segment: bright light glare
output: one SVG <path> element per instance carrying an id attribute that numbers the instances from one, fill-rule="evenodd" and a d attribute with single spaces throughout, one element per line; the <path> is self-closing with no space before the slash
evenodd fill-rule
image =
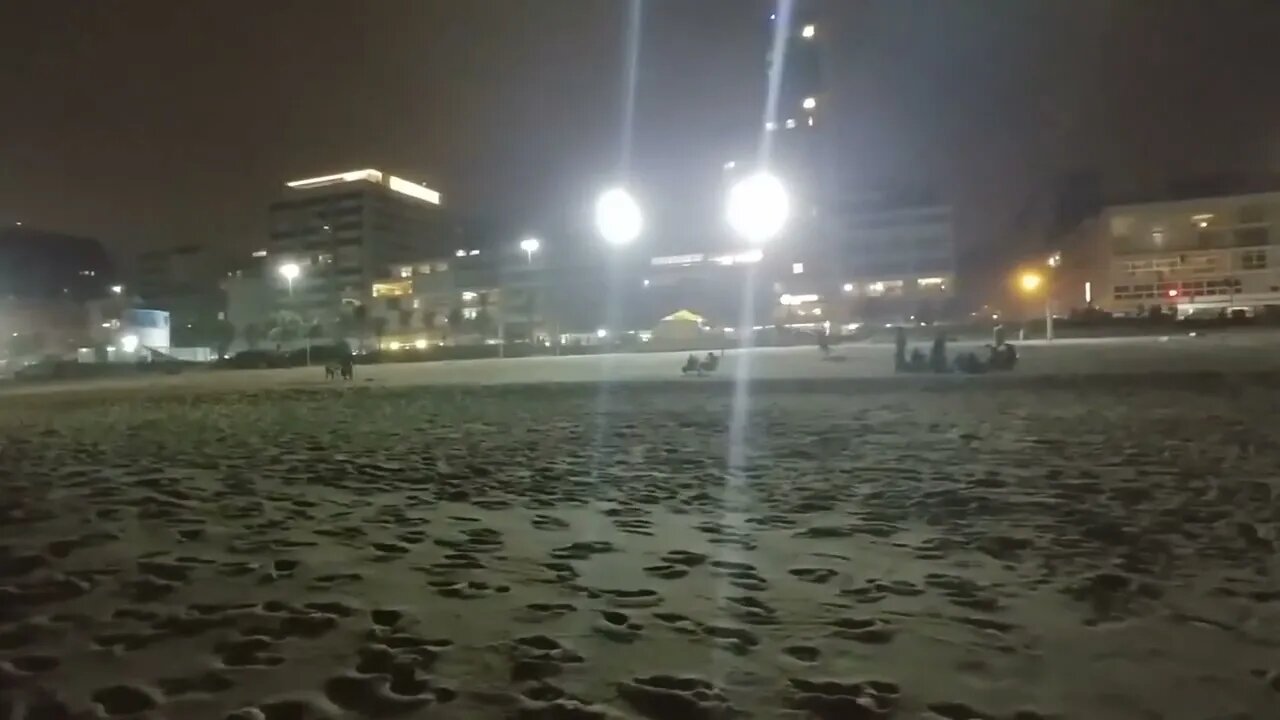
<path id="1" fill-rule="evenodd" d="M 802 103 L 802 107 L 807 110 L 811 110 L 816 108 L 816 98 L 812 97 L 806 97 Z"/>
<path id="2" fill-rule="evenodd" d="M 296 279 L 300 274 L 300 268 L 298 264 L 294 263 L 287 263 L 280 266 L 278 270 L 281 276 L 290 281 Z"/>
<path id="3" fill-rule="evenodd" d="M 109 288 L 113 294 L 119 295 L 123 293 L 124 287 L 121 285 L 114 285 Z"/>
<path id="4" fill-rule="evenodd" d="M 521 250 L 529 254 L 539 251 L 541 244 L 537 238 L 526 238 L 521 241 L 519 246 Z"/>
<path id="5" fill-rule="evenodd" d="M 133 353 L 138 348 L 139 342 L 138 336 L 130 334 L 120 337 L 120 345 L 122 350 L 127 353 Z"/>
<path id="6" fill-rule="evenodd" d="M 643 229 L 643 219 L 641 210 L 638 204 L 628 191 L 622 188 L 613 188 L 602 193 L 596 202 L 595 211 L 595 221 L 597 229 L 603 239 L 611 244 L 620 245 L 628 244 L 638 238 Z"/>
<path id="7" fill-rule="evenodd" d="M 813 38 L 816 33 L 816 26 L 812 24 L 808 24 L 803 27 L 802 33 L 802 37 L 807 38 Z"/>
<path id="8" fill-rule="evenodd" d="M 392 341 L 388 343 L 388 348 L 393 351 L 397 351 L 401 349 L 402 345 L 399 341 Z"/>
<path id="9" fill-rule="evenodd" d="M 845 283 L 843 286 L 843 291 L 847 293 L 851 293 L 854 289 L 854 285 L 851 283 Z"/>
<path id="10" fill-rule="evenodd" d="M 414 344 L 416 349 L 423 350 L 428 347 L 428 341 L 425 339 L 417 339 Z"/>
<path id="11" fill-rule="evenodd" d="M 1022 289 L 1026 292 L 1034 292 L 1042 285 L 1043 279 L 1040 274 L 1032 272 L 1025 272 L 1020 277 L 1019 282 Z"/>
<path id="12" fill-rule="evenodd" d="M 598 338 L 604 338 L 608 335 L 608 331 L 603 328 L 599 328 L 601 329 L 597 329 L 596 334 Z"/>
<path id="13" fill-rule="evenodd" d="M 726 210 L 726 217 L 732 229 L 749 242 L 758 243 L 769 241 L 779 233 L 787 221 L 790 211 L 789 197 L 781 181 L 775 176 L 766 172 L 759 172 L 745 178 L 734 185 L 730 190 Z"/>

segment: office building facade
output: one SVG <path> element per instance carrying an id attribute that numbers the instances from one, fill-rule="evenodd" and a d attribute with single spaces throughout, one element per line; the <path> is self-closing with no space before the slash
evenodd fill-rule
<path id="1" fill-rule="evenodd" d="M 458 245 L 457 231 L 444 212 L 439 192 L 378 170 L 366 169 L 288 182 L 285 196 L 270 206 L 270 239 L 265 250 L 268 282 L 275 283 L 277 306 L 297 312 L 308 324 L 337 322 L 346 307 L 364 303 L 374 280 L 380 278 L 391 263 L 442 253 Z M 296 265 L 297 275 L 291 279 L 278 269 Z"/>

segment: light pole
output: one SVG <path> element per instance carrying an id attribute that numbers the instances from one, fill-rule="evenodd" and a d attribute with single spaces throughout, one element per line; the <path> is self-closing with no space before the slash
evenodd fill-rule
<path id="1" fill-rule="evenodd" d="M 1029 270 L 1022 273 L 1019 278 L 1019 286 L 1026 295 L 1033 295 L 1038 292 L 1043 292 L 1045 301 L 1046 340 L 1051 342 L 1054 338 L 1051 290 L 1046 275 L 1038 271 Z"/>
<path id="2" fill-rule="evenodd" d="M 300 268 L 298 264 L 294 263 L 286 263 L 281 265 L 278 269 L 279 274 L 286 279 L 290 298 L 293 296 L 293 282 L 300 274 Z"/>
<path id="3" fill-rule="evenodd" d="M 644 224 L 642 211 L 637 201 L 625 188 L 615 187 L 605 191 L 598 197 L 595 207 L 595 222 L 597 230 L 603 239 L 610 244 L 618 246 L 629 244 L 639 237 L 643 230 Z"/>
<path id="4" fill-rule="evenodd" d="M 541 244 L 540 240 L 533 237 L 522 239 L 519 245 L 520 249 L 526 253 L 528 263 L 531 264 L 533 255 L 540 250 Z"/>

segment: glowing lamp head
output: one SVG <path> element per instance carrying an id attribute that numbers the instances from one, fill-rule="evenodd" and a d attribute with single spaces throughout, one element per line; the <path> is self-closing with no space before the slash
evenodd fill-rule
<path id="1" fill-rule="evenodd" d="M 129 334 L 130 335 L 125 335 L 120 338 L 120 346 L 123 351 L 127 353 L 132 353 L 136 351 L 139 345 L 139 339 L 137 335 Z"/>
<path id="2" fill-rule="evenodd" d="M 599 328 L 596 332 L 596 336 L 602 339 L 607 337 L 608 333 L 607 329 L 603 328 Z"/>
<path id="3" fill-rule="evenodd" d="M 620 187 L 607 190 L 598 197 L 595 207 L 595 221 L 598 232 L 605 241 L 614 245 L 625 245 L 637 239 L 643 230 L 643 216 L 639 204 L 626 189 Z"/>
<path id="4" fill-rule="evenodd" d="M 1029 293 L 1037 291 L 1043 285 L 1043 279 L 1040 274 L 1032 272 L 1024 272 L 1019 279 L 1019 284 L 1022 290 Z"/>
<path id="5" fill-rule="evenodd" d="M 776 237 L 786 224 L 790 213 L 790 203 L 788 194 L 782 182 L 775 176 L 767 172 L 758 172 L 739 181 L 730 189 L 726 211 L 726 218 L 731 228 L 738 234 L 752 243 L 764 243 Z"/>
<path id="6" fill-rule="evenodd" d="M 300 276 L 300 268 L 298 264 L 294 263 L 287 263 L 281 265 L 278 270 L 279 274 L 290 282 Z"/>
<path id="7" fill-rule="evenodd" d="M 535 253 L 539 251 L 541 245 L 540 240 L 531 237 L 521 240 L 519 247 L 523 251 L 529 254 Z"/>

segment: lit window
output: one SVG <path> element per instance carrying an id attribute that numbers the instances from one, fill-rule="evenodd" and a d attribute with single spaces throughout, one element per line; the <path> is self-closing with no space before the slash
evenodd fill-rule
<path id="1" fill-rule="evenodd" d="M 1266 269 L 1268 265 L 1267 258 L 1267 252 L 1264 250 L 1252 250 L 1241 253 L 1241 265 L 1244 270 L 1255 270 Z"/>
<path id="2" fill-rule="evenodd" d="M 458 249 L 455 253 L 456 258 L 457 257 L 464 257 L 467 255 L 467 251 L 463 249 Z"/>
<path id="3" fill-rule="evenodd" d="M 401 266 L 398 271 L 399 277 L 404 278 L 408 278 L 412 277 L 413 273 L 413 266 Z"/>
<path id="4" fill-rule="evenodd" d="M 465 291 L 461 293 L 461 297 L 463 301 L 468 302 L 473 301 L 477 299 L 477 293 L 470 291 Z"/>
<path id="5" fill-rule="evenodd" d="M 802 107 L 807 110 L 812 110 L 816 108 L 816 98 L 812 97 L 806 97 L 802 103 Z"/>
<path id="6" fill-rule="evenodd" d="M 469 251 L 468 255 L 471 256 L 476 256 L 480 254 L 480 252 L 478 249 L 474 249 Z"/>
<path id="7" fill-rule="evenodd" d="M 773 131 L 777 129 L 777 125 L 774 121 L 770 121 L 765 123 L 765 127 L 766 131 Z"/>
<path id="8" fill-rule="evenodd" d="M 1154 244 L 1158 245 L 1162 245 L 1165 239 L 1165 234 L 1163 228 L 1156 228 L 1151 231 L 1151 237 Z"/>
<path id="9" fill-rule="evenodd" d="M 420 307 L 420 298 L 413 298 L 412 303 L 412 305 L 413 309 L 419 309 Z"/>
<path id="10" fill-rule="evenodd" d="M 256 250 L 251 255 L 252 257 L 257 258 L 266 257 L 269 253 L 265 250 Z"/>
<path id="11" fill-rule="evenodd" d="M 802 37 L 809 39 L 814 37 L 816 33 L 816 26 L 812 24 L 808 24 L 803 27 L 802 32 Z"/>
<path id="12" fill-rule="evenodd" d="M 1192 220 L 1198 227 L 1203 228 L 1208 227 L 1209 223 L 1214 217 L 1214 214 L 1203 214 L 1193 215 Z"/>
<path id="13" fill-rule="evenodd" d="M 792 118 L 786 120 L 785 125 L 786 129 L 794 129 L 797 125 L 796 120 Z"/>
<path id="14" fill-rule="evenodd" d="M 804 267 L 803 263 L 792 263 L 792 274 L 802 274 L 804 271 Z"/>
<path id="15" fill-rule="evenodd" d="M 922 287 L 933 286 L 941 286 L 945 283 L 945 279 L 940 277 L 928 277 L 924 278 L 919 278 L 917 281 L 918 286 Z"/>
<path id="16" fill-rule="evenodd" d="M 473 320 L 478 316 L 479 309 L 475 307 L 466 307 L 468 308 L 463 308 L 462 315 L 464 319 Z"/>
<path id="17" fill-rule="evenodd" d="M 807 119 L 807 123 L 809 127 L 813 127 L 815 124 L 815 120 L 813 116 L 809 116 Z"/>

